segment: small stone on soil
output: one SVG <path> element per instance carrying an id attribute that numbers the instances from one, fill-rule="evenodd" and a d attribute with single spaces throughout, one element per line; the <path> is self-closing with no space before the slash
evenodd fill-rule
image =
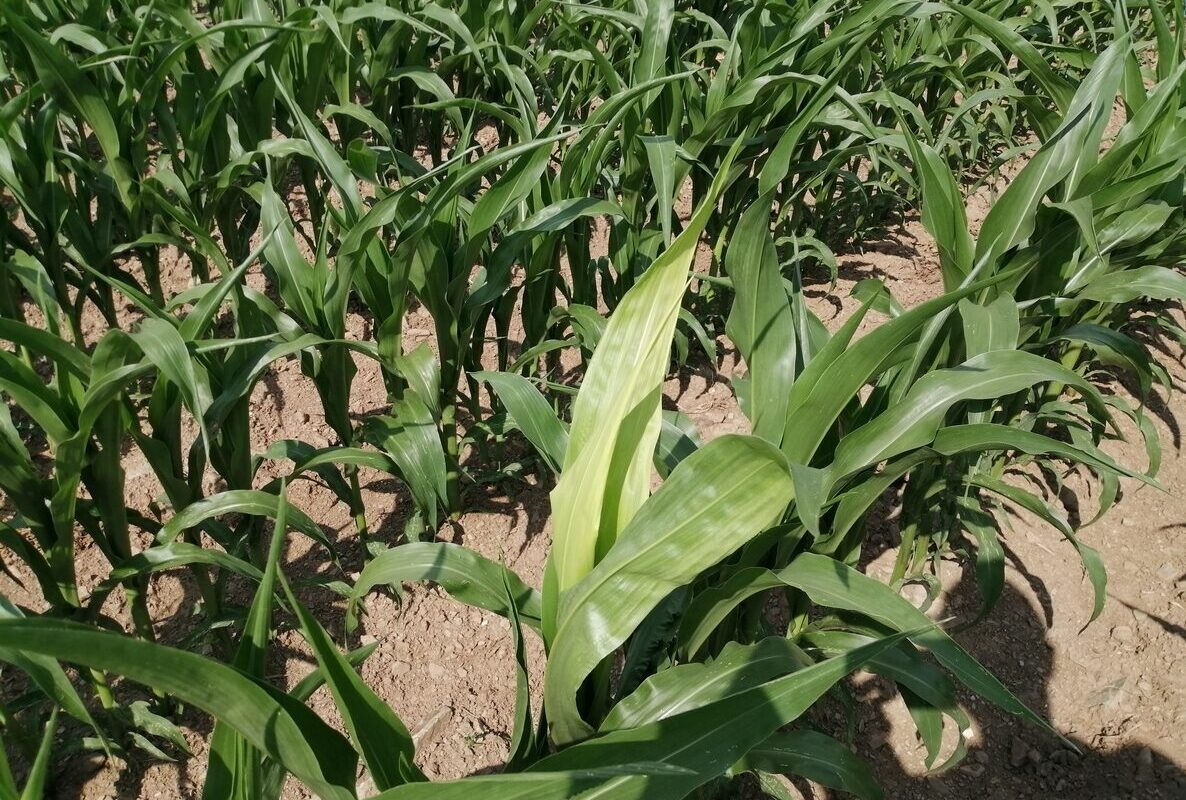
<path id="1" fill-rule="evenodd" d="M 1137 758 L 1136 780 L 1139 782 L 1149 782 L 1154 779 L 1153 762 L 1151 748 L 1145 747 L 1139 751 Z"/>
<path id="2" fill-rule="evenodd" d="M 1029 744 L 1019 737 L 1014 737 L 1011 742 L 1009 760 L 1010 765 L 1014 767 L 1020 767 L 1027 759 L 1029 751 Z"/>

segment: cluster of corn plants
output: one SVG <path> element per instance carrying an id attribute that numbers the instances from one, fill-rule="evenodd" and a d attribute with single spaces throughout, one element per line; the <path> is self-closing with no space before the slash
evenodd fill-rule
<path id="1" fill-rule="evenodd" d="M 0 6 L 0 252 L 0 567 L 40 603 L 23 608 L 0 596 L 0 659 L 22 673 L 27 692 L 0 705 L 0 795 L 38 797 L 46 788 L 62 712 L 92 729 L 91 747 L 161 751 L 184 743 L 170 719 L 174 698 L 214 716 L 204 797 L 279 797 L 289 774 L 322 798 L 356 798 L 363 768 L 380 797 L 682 797 L 723 788 L 747 772 L 778 798 L 777 774 L 802 775 L 865 798 L 879 795 L 867 765 L 810 722 L 810 707 L 860 667 L 899 686 L 933 766 L 959 763 L 969 722 L 955 683 L 1038 726 L 1049 727 L 898 590 L 908 582 L 936 591 L 939 558 L 970 552 L 987 614 L 1004 586 L 1000 510 L 1019 505 L 1051 523 L 1081 558 L 1102 610 L 1105 566 L 1049 496 L 1073 470 L 1094 476 L 1103 515 L 1126 478 L 1155 485 L 1160 446 L 1140 404 L 1170 377 L 1155 358 L 1157 337 L 1186 338 L 1171 311 L 1186 295 L 1186 28 L 1180 3 L 846 0 L 686 3 L 265 2 L 108 4 L 79 0 L 24 0 Z M 293 530 L 320 545 L 351 624 L 373 590 L 424 581 L 509 620 L 519 666 L 511 755 L 501 775 L 428 783 L 404 724 L 354 672 L 374 647 L 346 652 L 299 600 L 281 558 Z M 552 477 L 552 542 L 542 588 L 463 547 L 435 541 L 437 528 L 509 457 Z M 831 334 L 807 306 L 804 285 L 836 271 L 833 253 L 915 211 L 939 247 L 943 295 L 909 310 L 867 283 L 858 312 Z M 747 369 L 732 385 L 752 432 L 704 441 L 688 418 L 662 410 L 662 386 L 675 361 L 714 356 L 726 337 Z M 336 442 L 253 441 L 253 390 L 288 359 L 312 382 Z M 286 496 L 294 480 L 320 481 L 349 509 L 365 560 L 351 582 L 329 535 Z M 157 644 L 151 575 L 185 569 L 201 597 L 185 647 Z M 859 572 L 868 508 L 888 492 L 900 493 L 902 541 L 888 585 Z M 399 536 L 379 537 L 362 501 L 360 467 L 394 475 L 411 498 Z M 264 678 L 270 639 L 280 624 L 300 630 L 319 668 L 296 687 L 275 687 Z M 964 208 L 964 191 L 1023 154 L 1026 159 L 973 237 Z M 352 403 L 359 358 L 379 365 L 388 407 L 360 420 Z M 1145 438 L 1150 464 L 1132 469 L 1102 451 L 1125 423 Z M 161 492 L 147 508 L 127 496 L 127 453 L 142 457 Z M 524 629 L 545 642 L 542 697 L 531 697 Z M 82 548 L 100 552 L 109 569 L 87 593 L 75 573 Z M 320 685 L 329 687 L 345 729 L 332 728 L 304 704 Z M 432 347 L 404 343 L 406 316 L 416 308 L 432 317 Z M 1135 385 L 1136 405 L 1100 388 L 1119 374 Z M 116 676 L 153 688 L 154 700 L 129 702 Z M 244 581 L 256 588 L 247 608 L 228 587 Z M 103 610 L 113 593 L 126 600 L 127 618 Z M 889 318 L 858 339 L 861 322 L 884 311 Z M 944 727 L 960 732 L 945 756 Z"/>

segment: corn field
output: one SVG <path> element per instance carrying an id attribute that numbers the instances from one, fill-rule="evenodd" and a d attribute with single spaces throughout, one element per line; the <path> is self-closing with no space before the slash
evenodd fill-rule
<path id="1" fill-rule="evenodd" d="M 950 627 L 902 591 L 920 585 L 933 600 L 943 558 L 968 561 L 987 618 L 1004 587 L 1003 519 L 1016 507 L 1048 522 L 1052 551 L 1081 563 L 1092 593 L 1084 620 L 1105 608 L 1107 565 L 1078 533 L 1117 502 L 1123 480 L 1157 491 L 1161 444 L 1143 400 L 1176 389 L 1162 361 L 1186 339 L 1178 313 L 1186 292 L 1186 30 L 1182 3 L 1165 0 L 759 0 L 542 2 L 446 0 L 3 1 L 0 19 L 0 569 L 37 604 L 0 599 L 0 799 L 46 797 L 60 765 L 82 751 L 167 758 L 185 754 L 178 715 L 195 708 L 212 720 L 202 798 L 482 798 L 502 799 L 731 797 L 745 784 L 774 799 L 791 796 L 776 776 L 799 776 L 865 799 L 883 796 L 872 768 L 810 718 L 857 670 L 879 675 L 901 691 L 933 770 L 953 768 L 966 754 L 968 692 L 1046 731 L 1054 728 L 952 639 Z M 359 645 L 357 626 L 375 599 L 424 582 L 508 622 L 516 703 L 505 765 L 493 774 L 429 782 L 407 726 L 358 671 L 377 645 Z M 916 218 L 939 250 L 933 298 L 906 306 L 876 277 L 857 285 L 858 311 L 830 329 L 807 301 L 837 279 L 837 254 Z M 549 556 L 539 583 L 441 534 L 482 497 L 514 492 L 530 479 L 550 489 Z M 726 380 L 748 432 L 710 437 L 664 400 L 664 382 L 693 368 L 718 373 L 726 350 L 743 366 Z M 258 402 L 276 371 L 292 369 L 313 387 L 331 442 L 260 436 Z M 902 520 L 890 579 L 864 574 L 870 515 L 887 496 Z M 195 589 L 183 639 L 160 639 L 159 577 L 170 572 Z M 282 631 L 297 633 L 317 669 L 293 686 L 268 669 Z M 326 489 L 351 520 L 347 548 L 300 501 L 304 484 Z M 1070 517 L 1057 499 L 1071 475 L 1090 483 L 1092 507 Z M 395 487 L 395 513 L 368 509 L 363 485 L 376 473 Z M 1142 440 L 1146 463 L 1120 463 L 1105 447 L 1125 435 Z M 382 381 L 383 407 L 358 409 L 361 370 Z M 973 231 L 965 199 L 988 186 L 992 207 Z M 327 722 L 306 701 L 319 689 L 331 693 L 338 719 Z M 148 501 L 130 489 L 133 461 L 156 487 Z M 78 571 L 86 552 L 102 554 L 94 581 Z M 530 663 L 528 639 L 540 640 L 547 660 Z M 1117 377 L 1133 388 L 1131 400 L 1105 387 Z M 411 319 L 431 321 L 426 337 L 409 336 Z"/>

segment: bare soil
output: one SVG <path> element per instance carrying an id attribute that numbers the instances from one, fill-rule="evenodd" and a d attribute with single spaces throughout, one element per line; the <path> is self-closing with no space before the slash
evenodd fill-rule
<path id="1" fill-rule="evenodd" d="M 940 776 L 926 776 L 923 755 L 902 701 L 889 686 L 867 675 L 854 678 L 851 688 L 859 700 L 855 746 L 871 761 L 890 798 L 1186 798 L 1186 532 L 1186 462 L 1179 449 L 1186 408 L 1179 395 L 1149 404 L 1166 452 L 1160 478 L 1167 492 L 1128 485 L 1112 513 L 1083 532 L 1083 539 L 1101 551 L 1110 569 L 1107 606 L 1101 618 L 1083 630 L 1090 608 L 1090 590 L 1072 548 L 1036 519 L 1019 512 L 1006 530 L 1009 587 L 991 618 L 956 637 L 1034 709 L 1047 716 L 1063 740 L 967 697 L 974 721 L 970 755 L 961 766 Z M 498 616 L 463 606 L 435 588 L 409 585 L 401 598 L 373 594 L 360 629 L 347 637 L 342 628 L 342 602 L 326 591 L 307 587 L 302 593 L 315 612 L 350 647 L 377 641 L 379 647 L 362 668 L 362 676 L 396 711 L 418 739 L 418 763 L 432 778 L 454 778 L 496 769 L 506 759 L 514 704 L 514 656 L 507 622 Z M 549 541 L 548 480 L 532 475 L 491 488 L 469 488 L 462 517 L 441 527 L 439 535 L 503 562 L 530 583 L 539 587 Z M 189 710 L 180 719 L 193 755 L 179 754 L 174 764 L 132 755 L 130 764 L 82 754 L 61 758 L 50 796 L 57 798 L 199 798 L 210 721 Z M 818 283 L 809 291 L 814 309 L 833 329 L 857 306 L 847 293 L 858 280 L 877 276 L 907 308 L 939 293 L 936 248 L 916 221 L 876 243 L 841 257 L 839 284 Z M 333 443 L 314 388 L 292 361 L 275 366 L 253 394 L 253 445 L 258 452 L 278 439 L 297 438 L 319 446 Z M 668 404 L 691 416 L 706 439 L 748 429 L 727 381 L 739 369 L 729 342 L 721 340 L 721 364 L 687 367 L 665 384 Z M 363 555 L 349 513 L 325 488 L 310 481 L 295 484 L 290 499 L 335 538 L 347 571 L 360 569 Z M 150 605 L 161 641 L 177 644 L 188 634 L 196 591 L 182 572 L 154 577 Z M 380 473 L 362 471 L 367 516 L 377 539 L 395 543 L 411 503 L 399 483 Z M 936 618 L 968 621 L 980 604 L 968 564 L 954 559 L 944 563 L 944 593 L 931 610 Z M 312 669 L 312 658 L 296 633 L 284 632 L 275 647 L 271 677 L 278 686 L 291 686 Z M 897 535 L 891 497 L 876 512 L 868 571 L 888 575 Z M 383 384 L 375 366 L 359 358 L 351 405 L 358 416 L 387 410 Z M 285 560 L 285 572 L 299 579 L 333 575 L 323 550 L 294 539 Z M 145 509 L 160 491 L 147 466 L 134 450 L 126 460 L 131 502 Z M 102 556 L 80 539 L 80 577 L 92 587 L 109 569 Z M 406 320 L 409 345 L 431 340 L 431 318 L 415 310 Z M 0 593 L 36 610 L 40 600 L 0 574 Z M 821 711 L 815 721 L 843 735 L 845 723 L 838 707 Z M 1143 448 L 1118 442 L 1113 455 L 1143 467 Z M 323 689 L 310 702 L 321 716 L 336 723 L 332 700 Z M 529 634 L 529 660 L 538 687 L 543 647 Z M 1176 381 L 1186 381 L 1180 350 L 1164 354 Z M 796 782 L 802 797 L 831 797 L 826 789 Z M 264 465 L 259 484 L 288 470 L 284 463 Z M 365 319 L 353 317 L 349 335 L 362 338 L 370 332 Z M 122 598 L 113 593 L 105 610 L 122 619 Z M 1088 486 L 1079 494 L 1087 518 L 1093 501 Z M 302 787 L 289 783 L 286 797 L 306 797 Z M 4 673 L 5 693 L 15 677 Z"/>

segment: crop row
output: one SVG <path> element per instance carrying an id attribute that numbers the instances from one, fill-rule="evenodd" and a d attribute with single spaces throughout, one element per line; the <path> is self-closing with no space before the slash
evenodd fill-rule
<path id="1" fill-rule="evenodd" d="M 0 757 L 0 797 L 39 797 L 46 788 L 62 710 L 106 752 L 170 747 L 178 701 L 214 715 L 204 798 L 279 798 L 289 774 L 321 798 L 356 798 L 360 762 L 380 798 L 686 797 L 752 772 L 778 798 L 777 774 L 798 774 L 868 798 L 879 793 L 867 766 L 803 715 L 856 668 L 872 670 L 899 686 L 933 766 L 959 763 L 969 723 L 956 683 L 1038 726 L 1050 727 L 897 590 L 912 582 L 938 593 L 938 560 L 955 552 L 972 559 L 986 615 L 1004 587 L 999 518 L 1010 505 L 1044 518 L 1082 562 L 1102 611 L 1105 565 L 1052 498 L 1070 474 L 1091 476 L 1102 515 L 1128 480 L 1155 486 L 1161 447 L 1142 403 L 1171 380 L 1157 359 L 1165 342 L 1186 337 L 1172 312 L 1186 294 L 1186 31 L 1179 2 L 842 0 L 375 3 L 260 0 L 211 4 L 19 0 L 0 9 L 0 395 L 0 551 L 6 573 L 40 601 L 23 608 L 0 596 L 0 659 L 24 674 L 0 710 L 13 767 Z M 405 726 L 354 670 L 373 648 L 346 652 L 301 600 L 310 591 L 337 591 L 351 626 L 370 592 L 434 581 L 457 600 L 507 617 L 518 657 L 516 720 L 504 773 L 452 782 L 426 783 Z M 534 470 L 552 482 L 550 552 L 542 588 L 436 534 L 484 482 Z M 858 311 L 832 332 L 808 306 L 805 285 L 837 275 L 835 252 L 917 215 L 939 249 L 938 297 L 904 309 L 877 280 L 860 284 Z M 721 344 L 737 349 L 746 371 L 731 384 L 752 433 L 704 440 L 686 415 L 662 409 L 662 383 L 683 362 L 717 364 Z M 256 385 L 291 360 L 312 383 L 335 441 L 327 447 L 285 438 L 253 451 Z M 366 562 L 343 566 L 326 531 L 286 496 L 299 480 L 319 481 L 349 510 Z M 182 569 L 202 596 L 186 648 L 157 644 L 153 574 Z M 901 540 L 889 585 L 859 571 L 871 506 L 889 492 L 899 507 Z M 275 687 L 264 674 L 275 629 L 299 629 L 319 669 L 299 686 Z M 380 534 L 362 499 L 361 468 L 394 476 L 410 498 L 398 536 Z M 284 573 L 287 535 L 310 537 L 333 577 L 313 587 Z M 382 413 L 359 417 L 354 382 L 361 362 L 377 364 L 387 401 Z M 1007 164 L 1010 177 L 973 233 L 963 199 L 976 184 L 995 184 Z M 128 453 L 145 461 L 160 492 L 148 509 L 129 496 Z M 1125 430 L 1144 438 L 1146 468 L 1116 463 L 1102 446 Z M 524 630 L 542 638 L 547 654 L 541 697 L 531 697 Z M 334 729 L 303 703 L 325 683 L 344 724 Z M 96 587 L 80 590 L 79 555 L 97 549 L 107 563 Z M 432 317 L 431 346 L 404 341 L 412 311 Z M 153 701 L 134 701 L 116 675 L 156 690 Z M 784 625 L 765 614 L 773 597 L 786 605 Z M 112 594 L 124 597 L 124 617 L 105 610 Z"/>

